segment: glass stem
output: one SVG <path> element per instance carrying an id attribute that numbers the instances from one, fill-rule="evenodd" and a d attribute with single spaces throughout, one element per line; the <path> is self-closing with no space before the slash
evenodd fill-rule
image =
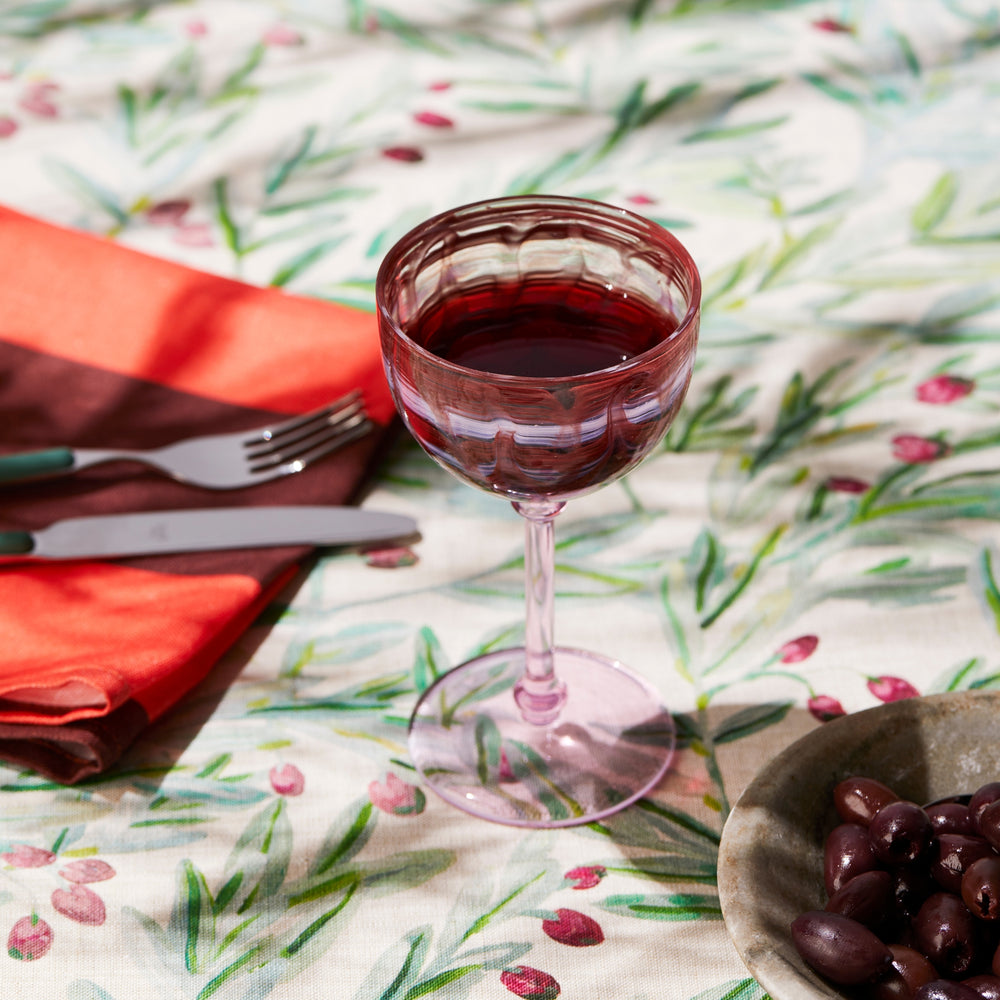
<path id="1" fill-rule="evenodd" d="M 538 725 L 548 725 L 557 718 L 566 699 L 566 685 L 555 675 L 553 634 L 554 624 L 554 520 L 565 504 L 554 501 L 537 501 L 512 504 L 525 521 L 525 578 L 526 612 L 525 661 L 524 673 L 514 688 L 514 696 L 525 721 Z"/>

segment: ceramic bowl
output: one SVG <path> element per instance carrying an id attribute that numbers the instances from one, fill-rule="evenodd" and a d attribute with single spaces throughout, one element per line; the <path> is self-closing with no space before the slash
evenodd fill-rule
<path id="1" fill-rule="evenodd" d="M 853 774 L 881 779 L 902 797 L 922 803 L 953 794 L 971 792 L 988 781 L 1000 780 L 1000 692 L 957 692 L 898 701 L 836 719 L 805 735 L 764 767 L 742 794 L 725 825 L 721 842 L 718 878 L 722 908 L 728 931 L 748 970 L 775 1000 L 821 1000 L 857 996 L 822 979 L 801 960 L 791 941 L 790 922 L 803 911 L 823 908 L 827 899 L 823 882 L 823 844 L 828 833 L 839 821 L 831 800 L 834 784 Z"/>

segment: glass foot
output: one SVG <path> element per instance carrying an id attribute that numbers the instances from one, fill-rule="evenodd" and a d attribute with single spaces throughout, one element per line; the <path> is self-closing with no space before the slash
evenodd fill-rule
<path id="1" fill-rule="evenodd" d="M 460 665 L 438 679 L 423 695 L 411 718 L 409 742 L 413 761 L 429 787 L 448 802 L 473 815 L 506 824 L 529 827 L 561 827 L 591 822 L 619 811 L 652 789 L 668 769 L 676 741 L 674 721 L 654 689 L 619 663 L 581 650 L 555 648 L 555 674 L 566 686 L 566 700 L 556 719 L 545 726 L 524 721 L 514 699 L 514 689 L 524 670 L 524 650 L 519 648 L 492 653 Z"/>

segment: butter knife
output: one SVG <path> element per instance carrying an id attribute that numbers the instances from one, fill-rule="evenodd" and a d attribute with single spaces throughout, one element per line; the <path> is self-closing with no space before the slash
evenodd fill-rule
<path id="1" fill-rule="evenodd" d="M 16 530 L 0 531 L 0 560 L 44 559 L 61 560 L 119 557 L 155 554 L 297 545 L 324 547 L 359 545 L 400 539 L 417 534 L 417 521 L 404 515 L 354 507 L 332 506 L 274 506 L 270 507 L 218 508 L 130 513 L 68 518 L 36 531 Z"/>

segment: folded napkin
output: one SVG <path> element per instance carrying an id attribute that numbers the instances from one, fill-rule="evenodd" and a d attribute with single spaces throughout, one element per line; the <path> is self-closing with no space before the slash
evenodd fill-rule
<path id="1" fill-rule="evenodd" d="M 302 413 L 358 388 L 379 430 L 294 476 L 223 494 L 183 485 L 134 464 L 96 467 L 60 479 L 0 487 L 0 529 L 37 529 L 64 517 L 142 510 L 235 505 L 347 503 L 357 497 L 385 440 L 394 410 L 383 375 L 374 316 L 348 307 L 254 287 L 137 253 L 113 242 L 49 225 L 0 206 L 0 438 L 2 453 L 53 446 L 149 448 L 194 435 L 254 428 L 280 416 Z M 142 730 L 195 686 L 274 595 L 293 578 L 309 550 L 291 547 L 135 558 L 113 562 L 36 563 L 0 568 L 0 758 L 69 784 L 109 768 Z"/>

